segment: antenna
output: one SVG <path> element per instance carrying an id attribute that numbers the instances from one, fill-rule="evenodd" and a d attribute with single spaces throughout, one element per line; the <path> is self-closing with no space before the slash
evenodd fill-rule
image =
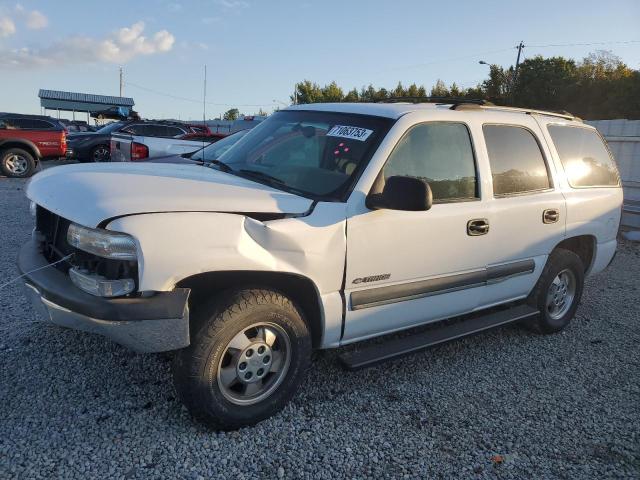
<path id="1" fill-rule="evenodd" d="M 119 96 L 122 97 L 123 95 L 123 69 L 121 66 L 119 69 L 119 82 L 120 80 L 119 87 Z"/>

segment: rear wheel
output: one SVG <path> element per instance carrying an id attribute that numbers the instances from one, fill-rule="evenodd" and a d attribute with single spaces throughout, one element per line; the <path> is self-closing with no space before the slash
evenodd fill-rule
<path id="1" fill-rule="evenodd" d="M 96 162 L 108 162 L 110 159 L 110 148 L 106 145 L 98 145 L 91 150 L 90 157 L 91 161 Z"/>
<path id="2" fill-rule="evenodd" d="M 10 148 L 0 152 L 0 169 L 5 176 L 16 178 L 23 178 L 30 177 L 34 173 L 36 165 L 35 159 L 28 151 L 18 148 Z"/>
<path id="3" fill-rule="evenodd" d="M 543 333 L 556 333 L 566 327 L 574 316 L 582 295 L 584 280 L 584 266 L 579 256 L 571 251 L 563 249 L 556 249 L 551 254 L 536 286 L 529 297 L 529 303 L 540 310 L 540 316 L 529 324 L 534 330 Z"/>
<path id="4" fill-rule="evenodd" d="M 280 411 L 294 394 L 310 362 L 311 342 L 309 331 L 299 312 L 290 299 L 275 291 L 254 289 L 229 292 L 194 312 L 194 331 L 190 346 L 178 352 L 174 360 L 173 369 L 174 383 L 179 396 L 190 412 L 196 419 L 216 429 L 229 430 L 254 424 Z"/>

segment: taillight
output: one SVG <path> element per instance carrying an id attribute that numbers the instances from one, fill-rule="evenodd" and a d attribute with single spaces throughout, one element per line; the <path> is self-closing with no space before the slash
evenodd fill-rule
<path id="1" fill-rule="evenodd" d="M 66 131 L 63 130 L 61 133 L 61 137 L 60 141 L 61 149 L 64 155 L 65 152 L 66 153 L 67 146 L 66 139 Z"/>
<path id="2" fill-rule="evenodd" d="M 131 161 L 137 161 L 142 160 L 149 157 L 149 150 L 147 146 L 136 142 L 132 142 L 131 145 L 131 156 L 130 154 Z"/>

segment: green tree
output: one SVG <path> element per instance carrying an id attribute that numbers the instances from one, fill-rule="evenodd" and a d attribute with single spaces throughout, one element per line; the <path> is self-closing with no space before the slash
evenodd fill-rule
<path id="1" fill-rule="evenodd" d="M 296 84 L 296 93 L 290 97 L 290 98 L 293 103 L 304 104 L 324 102 L 322 89 L 319 85 L 308 80 L 304 80 L 304 81 Z"/>
<path id="2" fill-rule="evenodd" d="M 436 83 L 432 88 L 430 94 L 430 96 L 435 97 L 446 97 L 450 96 L 450 93 L 448 88 L 447 88 L 445 83 L 440 79 L 438 79 Z"/>
<path id="3" fill-rule="evenodd" d="M 342 102 L 344 98 L 343 90 L 339 87 L 335 81 L 333 81 L 328 85 L 324 86 L 321 90 L 322 100 L 324 102 Z"/>
<path id="4" fill-rule="evenodd" d="M 233 121 L 238 119 L 240 114 L 239 110 L 236 108 L 232 108 L 224 113 L 223 116 L 223 120 Z"/>
<path id="5" fill-rule="evenodd" d="M 344 98 L 345 103 L 346 102 L 359 102 L 360 100 L 360 96 L 356 88 L 351 89 Z"/>

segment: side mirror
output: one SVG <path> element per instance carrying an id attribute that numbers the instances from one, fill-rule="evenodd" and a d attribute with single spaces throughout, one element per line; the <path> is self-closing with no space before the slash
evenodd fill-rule
<path id="1" fill-rule="evenodd" d="M 403 176 L 392 176 L 387 179 L 384 187 L 382 193 L 370 193 L 366 199 L 366 206 L 371 209 L 385 209 L 411 211 L 425 211 L 430 209 L 432 205 L 432 193 L 429 184 L 425 181 L 419 178 Z"/>

